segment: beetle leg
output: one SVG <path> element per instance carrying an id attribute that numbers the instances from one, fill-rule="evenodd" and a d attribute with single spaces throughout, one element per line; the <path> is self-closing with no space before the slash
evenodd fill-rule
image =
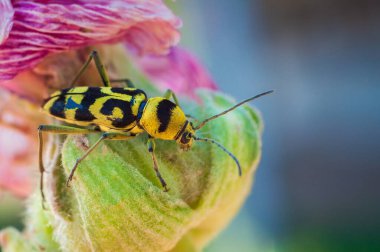
<path id="1" fill-rule="evenodd" d="M 66 184 L 68 188 L 70 183 L 79 164 L 104 140 L 126 140 L 135 137 L 135 135 L 126 134 L 118 133 L 113 133 L 105 132 L 80 158 L 76 160 L 76 162 L 74 166 L 71 170 L 68 178 Z"/>
<path id="2" fill-rule="evenodd" d="M 110 81 L 108 77 L 107 73 L 101 60 L 96 50 L 93 50 L 90 54 L 88 58 L 81 68 L 77 75 L 75 77 L 70 84 L 70 87 L 73 87 L 78 80 L 84 72 L 88 67 L 92 59 L 93 60 L 94 60 L 99 74 L 102 80 L 103 85 L 107 87 L 110 87 Z"/>
<path id="3" fill-rule="evenodd" d="M 166 99 L 168 99 L 169 100 L 172 96 L 173 98 L 173 99 L 176 105 L 180 107 L 180 105 L 175 93 L 170 89 L 166 89 L 168 90 L 165 92 L 163 97 Z"/>
<path id="4" fill-rule="evenodd" d="M 44 170 L 43 159 L 42 155 L 43 153 L 43 133 L 64 134 L 82 134 L 98 132 L 95 130 L 83 128 L 66 126 L 58 125 L 40 125 L 38 129 L 39 145 L 39 159 L 40 181 L 40 188 L 41 196 L 44 203 L 45 201 L 45 196 L 43 190 L 43 177 L 45 169 Z"/>
<path id="5" fill-rule="evenodd" d="M 196 122 L 199 122 L 199 120 L 194 117 L 193 116 L 189 114 L 185 114 L 186 117 L 191 119 Z"/>
<path id="6" fill-rule="evenodd" d="M 157 161 L 154 153 L 155 145 L 154 139 L 150 138 L 149 138 L 147 143 L 148 147 L 148 150 L 151 154 L 153 162 L 153 167 L 156 173 L 156 175 L 160 181 L 161 184 L 164 189 L 165 192 L 167 192 L 170 190 L 167 188 L 167 184 L 165 181 L 162 177 L 159 171 Z"/>
<path id="7" fill-rule="evenodd" d="M 163 97 L 166 99 L 171 99 L 169 98 L 173 97 L 173 99 L 176 105 L 180 107 L 180 106 L 177 96 L 176 98 L 176 94 L 170 89 L 167 89 L 169 90 L 165 90 L 167 91 L 165 92 Z M 197 119 L 192 116 L 188 114 L 184 115 L 188 118 L 195 119 L 193 120 L 198 121 Z"/>

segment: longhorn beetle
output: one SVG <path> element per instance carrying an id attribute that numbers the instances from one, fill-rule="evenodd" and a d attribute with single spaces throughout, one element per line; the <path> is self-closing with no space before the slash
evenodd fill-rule
<path id="1" fill-rule="evenodd" d="M 176 95 L 171 90 L 167 90 L 163 97 L 148 98 L 144 91 L 133 87 L 132 82 L 127 79 L 116 80 L 110 81 L 101 60 L 96 51 L 92 51 L 87 60 L 71 83 L 70 87 L 53 93 L 50 97 L 45 100 L 42 106 L 43 110 L 54 117 L 72 125 L 40 125 L 38 129 L 39 137 L 39 165 L 41 174 L 40 187 L 42 197 L 44 201 L 43 182 L 44 167 L 42 158 L 43 146 L 42 132 L 58 134 L 83 134 L 104 132 L 100 138 L 77 160 L 70 173 L 66 183 L 67 187 L 73 178 L 75 172 L 82 160 L 86 158 L 103 140 L 126 140 L 132 138 L 141 133 L 146 132 L 149 137 L 147 143 L 148 150 L 151 155 L 155 172 L 164 190 L 168 191 L 167 184 L 160 174 L 154 152 L 155 148 L 154 139 L 175 140 L 183 150 L 189 149 L 194 141 L 205 141 L 215 144 L 230 156 L 235 162 L 238 168 L 239 175 L 241 175 L 241 167 L 236 157 L 215 140 L 196 136 L 194 133 L 210 121 L 231 111 L 245 103 L 272 92 L 268 91 L 245 100 L 226 110 L 203 121 L 199 125 L 195 126 L 189 121 L 179 105 Z M 73 87 L 93 59 L 105 87 L 89 87 L 85 86 Z M 110 82 L 124 82 L 127 86 L 123 88 L 111 87 Z M 171 96 L 175 102 L 170 101 Z"/>

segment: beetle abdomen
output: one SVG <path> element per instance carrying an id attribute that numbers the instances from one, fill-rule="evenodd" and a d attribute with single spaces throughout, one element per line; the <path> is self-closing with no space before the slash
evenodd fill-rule
<path id="1" fill-rule="evenodd" d="M 95 87 L 76 87 L 69 89 L 64 89 L 53 94 L 45 102 L 43 106 L 45 111 L 57 118 L 73 124 L 82 125 L 88 125 L 92 124 L 104 126 L 113 129 L 130 129 L 136 125 L 136 118 L 138 111 L 139 104 L 147 99 L 146 95 L 142 90 L 129 88 Z"/>

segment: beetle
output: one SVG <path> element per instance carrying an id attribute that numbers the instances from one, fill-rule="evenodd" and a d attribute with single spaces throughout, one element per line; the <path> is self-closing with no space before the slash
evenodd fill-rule
<path id="1" fill-rule="evenodd" d="M 196 126 L 190 121 L 181 108 L 174 92 L 167 90 L 163 97 L 148 98 L 144 91 L 136 88 L 130 80 L 125 79 L 110 81 L 97 51 L 92 51 L 87 60 L 71 83 L 70 87 L 53 93 L 44 101 L 42 108 L 46 113 L 70 125 L 40 125 L 38 129 L 39 141 L 39 166 L 41 174 L 40 187 L 42 198 L 45 199 L 43 189 L 43 174 L 45 170 L 42 159 L 43 147 L 43 133 L 66 134 L 85 134 L 102 132 L 101 137 L 77 160 L 68 177 L 66 184 L 68 187 L 79 164 L 104 140 L 126 140 L 134 137 L 145 131 L 149 137 L 147 143 L 148 151 L 151 155 L 155 172 L 164 190 L 168 191 L 167 184 L 159 172 L 157 161 L 154 153 L 155 147 L 154 139 L 172 140 L 176 141 L 182 149 L 187 150 L 192 146 L 194 141 L 201 141 L 210 142 L 216 145 L 229 155 L 235 162 L 238 168 L 239 175 L 241 175 L 241 168 L 237 158 L 219 143 L 212 139 L 198 137 L 195 133 L 208 122 L 231 111 L 245 103 L 273 92 L 272 90 L 260 94 L 245 100 L 226 110 L 203 121 Z M 105 87 L 92 87 L 82 86 L 74 87 L 74 85 L 93 59 Z M 121 81 L 125 83 L 126 87 L 112 87 L 110 82 Z M 174 103 L 169 99 L 173 97 Z"/>

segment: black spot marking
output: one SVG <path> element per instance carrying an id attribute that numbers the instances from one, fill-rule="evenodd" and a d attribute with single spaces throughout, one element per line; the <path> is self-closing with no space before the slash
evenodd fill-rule
<path id="1" fill-rule="evenodd" d="M 91 121 L 97 118 L 89 111 L 89 107 L 94 104 L 97 99 L 108 95 L 102 93 L 100 88 L 96 87 L 90 87 L 86 92 L 82 94 L 77 94 L 80 95 L 84 95 L 84 96 L 81 102 L 82 107 L 77 109 L 75 113 L 75 119 L 79 121 Z"/>
<path id="2" fill-rule="evenodd" d="M 122 112 L 123 114 L 122 118 L 112 118 L 112 125 L 116 127 L 117 128 L 124 128 L 130 124 L 136 121 L 136 116 L 133 115 L 129 102 L 117 99 L 111 98 L 104 103 L 100 111 L 102 114 L 111 116 L 113 111 L 115 108 L 119 108 Z"/>
<path id="3" fill-rule="evenodd" d="M 176 105 L 172 102 L 166 99 L 160 101 L 157 107 L 157 116 L 160 123 L 160 125 L 158 129 L 158 132 L 162 132 L 166 131 L 171 119 L 172 111 L 177 105 Z"/>
<path id="4" fill-rule="evenodd" d="M 58 97 L 58 99 L 54 102 L 50 108 L 50 113 L 55 116 L 61 118 L 65 118 L 65 98 L 67 91 L 67 89 L 64 90 L 63 89 Z"/>
<path id="5" fill-rule="evenodd" d="M 134 89 L 120 88 L 115 87 L 111 88 L 111 90 L 114 94 L 115 93 L 125 95 L 135 96 L 141 94 L 143 94 L 146 98 L 146 95 L 144 91 L 139 89 Z"/>

